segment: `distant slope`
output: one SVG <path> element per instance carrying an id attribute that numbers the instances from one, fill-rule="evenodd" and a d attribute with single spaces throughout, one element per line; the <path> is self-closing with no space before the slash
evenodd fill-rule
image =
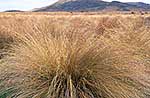
<path id="1" fill-rule="evenodd" d="M 141 2 L 135 2 L 137 3 L 132 2 L 124 3 L 116 1 L 108 2 L 100 0 L 59 0 L 59 1 L 55 3 L 52 5 L 41 8 L 39 8 L 32 11 L 38 12 L 43 11 L 99 11 L 112 9 L 116 11 L 126 11 L 137 10 L 146 11 L 150 11 L 150 4 L 146 4 Z"/>
<path id="2" fill-rule="evenodd" d="M 141 2 L 128 2 L 128 4 L 134 5 L 140 8 L 142 8 L 146 10 L 146 9 L 149 10 L 150 10 L 150 4 L 148 4 Z"/>
<path id="3" fill-rule="evenodd" d="M 5 11 L 3 12 L 23 12 L 25 11 L 17 10 L 7 10 Z"/>

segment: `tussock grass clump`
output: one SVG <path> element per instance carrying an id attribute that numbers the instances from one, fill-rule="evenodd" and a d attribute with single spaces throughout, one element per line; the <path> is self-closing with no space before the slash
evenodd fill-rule
<path id="1" fill-rule="evenodd" d="M 7 55 L 8 52 L 11 46 L 10 43 L 11 45 L 14 41 L 14 38 L 10 35 L 9 35 L 7 31 L 1 28 L 0 29 L 0 59 Z"/>
<path id="2" fill-rule="evenodd" d="M 144 59 L 148 61 L 150 56 L 149 52 L 150 48 L 150 30 L 149 26 L 150 26 L 148 23 L 149 23 L 149 17 L 137 17 L 133 18 L 130 17 L 126 18 L 120 18 L 117 20 L 119 25 L 119 27 L 117 28 L 111 28 L 113 29 L 105 28 L 108 29 L 112 32 L 108 32 L 110 33 L 106 35 L 110 35 L 113 31 L 113 38 L 116 39 L 123 44 L 126 44 L 127 45 L 136 51 L 136 55 L 137 54 L 143 55 Z"/>
<path id="3" fill-rule="evenodd" d="M 75 25 L 68 24 L 62 25 L 55 23 L 50 23 L 46 22 L 37 24 L 27 25 L 23 28 L 20 28 L 22 32 L 15 32 L 14 36 L 15 35 L 18 41 L 15 42 L 18 44 L 13 44 L 8 56 L 7 56 L 1 60 L 0 71 L 0 91 L 0 95 L 6 94 L 5 91 L 9 92 L 8 98 L 69 98 L 148 98 L 150 93 L 149 86 L 149 82 L 148 75 L 145 70 L 146 70 L 145 66 L 147 63 L 142 61 L 141 56 L 133 53 L 135 53 L 134 49 L 127 44 L 121 42 L 116 39 L 107 38 L 94 32 L 91 26 L 87 27 L 80 28 L 76 28 Z"/>

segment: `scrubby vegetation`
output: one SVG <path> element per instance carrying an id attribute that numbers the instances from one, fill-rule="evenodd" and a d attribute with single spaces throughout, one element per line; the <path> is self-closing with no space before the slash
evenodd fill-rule
<path id="1" fill-rule="evenodd" d="M 150 79 L 149 75 L 150 67 L 150 52 L 149 54 L 150 46 L 150 32 L 149 17 L 142 16 L 130 16 L 122 15 L 116 16 L 82 15 L 75 15 L 71 16 L 69 15 L 63 16 L 57 15 L 52 16 L 44 15 L 19 15 L 6 16 L 0 16 L 0 31 L 1 38 L 6 38 L 3 42 L 3 46 L 9 46 L 6 48 L 1 47 L 0 51 L 5 54 L 0 60 L 0 98 L 150 98 Z"/>

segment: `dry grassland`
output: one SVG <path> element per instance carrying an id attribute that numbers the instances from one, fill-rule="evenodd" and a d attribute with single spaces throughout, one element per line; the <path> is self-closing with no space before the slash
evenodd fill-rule
<path id="1" fill-rule="evenodd" d="M 150 14 L 145 15 L 115 14 L 96 14 L 54 13 L 0 13 L 0 84 L 0 98 L 150 98 Z"/>

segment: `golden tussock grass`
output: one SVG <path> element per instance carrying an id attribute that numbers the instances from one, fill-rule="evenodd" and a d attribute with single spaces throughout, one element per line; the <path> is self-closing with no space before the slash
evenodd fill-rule
<path id="1" fill-rule="evenodd" d="M 150 98 L 150 86 L 149 69 L 150 59 L 149 48 L 150 50 L 149 41 L 149 21 L 147 17 L 135 16 L 130 16 L 126 17 L 122 16 L 116 16 L 110 17 L 106 16 L 86 17 L 83 15 L 79 17 L 72 16 L 64 17 L 40 16 L 36 16 L 15 16 L 0 18 L 1 29 L 8 33 L 6 36 L 12 36 L 13 40 L 13 43 L 9 44 L 11 48 L 7 49 L 7 54 L 1 59 L 0 72 L 0 96 L 2 96 L 8 92 L 7 97 L 10 98 Z"/>

